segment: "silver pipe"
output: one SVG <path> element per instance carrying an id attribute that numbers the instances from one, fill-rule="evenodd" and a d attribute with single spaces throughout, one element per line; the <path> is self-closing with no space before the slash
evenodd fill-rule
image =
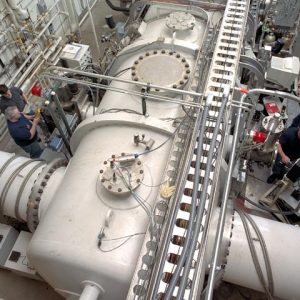
<path id="1" fill-rule="evenodd" d="M 218 136 L 225 109 L 228 102 L 230 87 L 225 85 L 222 99 L 222 103 L 221 105 L 211 141 L 210 147 L 207 159 L 205 172 L 205 176 L 203 181 L 201 193 L 199 201 L 199 206 L 197 210 L 197 215 L 193 225 L 194 230 L 192 238 L 190 242 L 188 255 L 186 259 L 185 266 L 180 283 L 177 297 L 179 300 L 183 299 L 190 270 L 197 244 L 201 227 L 201 225 L 205 209 L 205 205 L 207 201 L 207 192 L 210 178 L 209 177 L 210 172 L 214 155 Z"/>
<path id="2" fill-rule="evenodd" d="M 168 88 L 152 84 L 129 80 L 119 78 L 100 74 L 92 73 L 87 72 L 79 70 L 71 69 L 61 67 L 53 66 L 48 67 L 48 71 L 56 70 L 59 71 L 86 76 L 99 79 L 103 79 L 111 81 L 121 82 L 122 83 L 126 83 L 139 86 L 143 88 L 149 88 L 158 89 L 182 95 L 186 95 L 198 97 L 201 97 L 203 94 L 195 92 L 190 91 L 180 90 L 172 88 Z"/>
<path id="3" fill-rule="evenodd" d="M 205 300 L 211 300 L 213 296 L 213 292 L 215 281 L 215 277 L 217 266 L 218 259 L 220 248 L 222 241 L 225 222 L 226 212 L 227 206 L 231 185 L 231 180 L 232 174 L 234 167 L 237 145 L 240 132 L 239 133 L 239 129 L 241 121 L 241 117 L 243 108 L 239 106 L 237 113 L 235 128 L 230 156 L 227 173 L 224 190 L 222 198 L 221 212 L 220 215 L 217 229 L 216 238 L 213 249 L 214 249 L 212 262 L 209 274 L 208 282 L 207 286 L 208 288 L 205 296 Z M 248 94 L 244 93 L 241 98 L 240 105 L 242 106 L 247 96 L 251 94 L 271 94 L 278 95 L 278 92 L 282 96 L 289 96 L 289 98 L 297 98 L 300 103 L 299 98 L 289 94 L 288 93 L 272 91 L 263 89 L 254 89 L 248 91 Z"/>
<path id="4" fill-rule="evenodd" d="M 27 64 L 30 59 L 31 59 L 34 54 L 36 54 L 36 50 L 33 51 L 33 52 L 29 54 L 29 55 L 25 60 L 21 66 L 17 69 L 13 77 L 8 81 L 7 86 L 11 86 L 14 81 L 19 74 Z"/>
<path id="5" fill-rule="evenodd" d="M 82 25 L 86 19 L 88 15 L 88 11 L 82 18 L 79 22 L 79 26 L 83 26 Z M 97 0 L 93 1 L 95 2 L 90 6 L 91 10 L 95 5 L 97 2 Z"/>
<path id="6" fill-rule="evenodd" d="M 86 0 L 87 10 L 88 8 L 88 13 L 90 18 L 91 24 L 92 29 L 95 41 L 98 52 L 99 58 L 101 53 L 100 51 L 100 47 L 99 45 L 96 31 L 93 18 L 91 11 L 90 5 L 89 4 L 89 0 Z"/>
<path id="7" fill-rule="evenodd" d="M 58 0 L 54 2 L 52 6 L 48 9 L 47 10 L 46 14 L 39 19 L 34 25 L 34 29 L 35 28 L 40 25 L 40 24 L 47 15 L 56 7 L 61 0 Z"/>
<path id="8" fill-rule="evenodd" d="M 192 198 L 191 202 L 192 206 L 190 213 L 190 220 L 188 224 L 187 232 L 185 237 L 185 241 L 183 247 L 179 260 L 177 263 L 175 271 L 174 271 L 170 282 L 164 298 L 167 299 L 171 299 L 174 290 L 180 275 L 183 267 L 186 261 L 188 251 L 192 236 L 194 224 L 193 220 L 195 219 L 196 213 L 196 205 L 200 180 L 200 165 L 202 156 L 203 148 L 203 142 L 205 130 L 206 126 L 205 125 L 208 112 L 210 106 L 212 102 L 213 95 L 208 95 L 206 103 L 204 107 L 204 110 L 201 116 L 201 123 L 199 123 L 198 132 L 199 130 L 198 138 L 198 142 L 197 149 L 195 170 L 193 186 Z M 178 297 L 180 300 L 180 296 L 178 292 Z"/>
<path id="9" fill-rule="evenodd" d="M 118 92 L 126 94 L 138 96 L 140 97 L 145 96 L 144 93 L 140 92 L 127 90 L 119 88 L 115 88 L 110 86 L 89 82 L 64 77 L 60 77 L 50 74 L 45 74 L 45 73 L 41 75 L 41 78 L 46 78 L 63 81 L 71 83 L 76 83 L 85 86 L 98 88 L 111 91 Z M 150 99 L 158 100 L 167 102 L 174 103 L 191 107 L 196 107 L 201 109 L 202 105 L 197 103 L 186 101 L 178 99 L 161 96 L 157 95 L 147 94 L 147 98 Z"/>
<path id="10" fill-rule="evenodd" d="M 59 99 L 57 95 L 53 90 L 51 93 L 51 95 L 55 103 L 59 113 L 61 117 L 67 131 L 70 138 L 72 135 L 72 131 L 70 127 L 67 119 L 65 115 L 65 113 L 62 107 Z"/>

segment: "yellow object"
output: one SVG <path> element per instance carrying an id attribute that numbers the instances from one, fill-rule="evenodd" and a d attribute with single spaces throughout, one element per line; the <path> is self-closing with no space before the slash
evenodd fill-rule
<path id="1" fill-rule="evenodd" d="M 160 192 L 161 197 L 165 199 L 169 199 L 173 194 L 175 190 L 175 186 L 169 186 L 169 183 L 165 183 L 167 184 L 162 185 Z"/>
<path id="2" fill-rule="evenodd" d="M 39 118 L 41 114 L 41 110 L 39 107 L 36 111 L 35 117 L 38 118 Z"/>

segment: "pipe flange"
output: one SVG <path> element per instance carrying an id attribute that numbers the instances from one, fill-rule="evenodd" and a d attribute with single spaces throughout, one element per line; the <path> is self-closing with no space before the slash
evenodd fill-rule
<path id="1" fill-rule="evenodd" d="M 42 195 L 49 179 L 56 170 L 61 167 L 66 166 L 68 160 L 59 158 L 54 160 L 44 167 L 40 174 L 39 174 L 37 179 L 32 188 L 27 205 L 27 225 L 30 231 L 33 232 L 35 231 L 39 223 L 38 213 L 39 209 L 39 205 L 41 200 Z"/>
<path id="2" fill-rule="evenodd" d="M 191 14 L 187 12 L 178 11 L 170 14 L 166 19 L 166 26 L 173 31 L 179 31 L 192 30 L 194 27 L 196 23 L 196 21 L 195 17 Z"/>
<path id="3" fill-rule="evenodd" d="M 184 87 L 188 80 L 191 72 L 190 66 L 186 59 L 180 53 L 169 50 L 161 49 L 163 50 L 154 50 L 148 51 L 139 57 L 134 63 L 131 69 L 132 80 L 135 81 L 151 84 L 168 88 L 181 89 Z M 156 93 L 164 93 L 164 90 L 157 88 L 150 87 L 149 91 Z"/>

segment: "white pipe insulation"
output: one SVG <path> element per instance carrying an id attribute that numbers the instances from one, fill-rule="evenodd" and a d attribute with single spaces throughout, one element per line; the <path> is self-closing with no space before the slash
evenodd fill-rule
<path id="1" fill-rule="evenodd" d="M 269 255 L 272 271 L 274 283 L 274 296 L 284 299 L 300 299 L 300 250 L 300 227 L 294 226 L 251 215 L 252 218 L 259 228 L 264 238 Z M 256 290 L 263 291 L 263 288 L 258 278 L 248 244 L 243 224 L 239 215 L 235 212 L 232 231 L 231 244 L 228 250 L 227 263 L 223 280 L 229 282 Z M 250 225 L 251 234 L 261 267 L 265 278 L 267 278 L 263 254 L 259 243 L 256 239 L 254 231 Z"/>
<path id="2" fill-rule="evenodd" d="M 29 14 L 28 14 L 27 10 L 21 8 L 18 4 L 16 0 L 6 0 L 6 1 L 11 9 L 12 9 L 14 14 L 19 22 L 20 22 L 29 18 Z"/>
<path id="3" fill-rule="evenodd" d="M 37 160 L 33 160 L 13 154 L 0 151 L 0 179 L 1 211 L 4 215 L 19 219 L 23 221 L 27 221 L 27 217 L 26 213 L 28 200 L 30 195 L 32 186 L 46 163 Z"/>
<path id="4" fill-rule="evenodd" d="M 65 172 L 65 168 L 60 159 L 49 164 L 45 161 L 39 160 L 33 160 L 29 158 L 23 157 L 13 154 L 0 151 L 0 209 L 2 214 L 8 216 L 27 222 L 39 221 L 45 213 L 62 180 Z M 37 215 L 34 220 L 30 220 L 30 205 L 32 209 L 36 209 Z"/>

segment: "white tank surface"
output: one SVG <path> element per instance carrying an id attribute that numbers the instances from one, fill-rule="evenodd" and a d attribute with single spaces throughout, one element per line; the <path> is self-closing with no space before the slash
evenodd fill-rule
<path id="1" fill-rule="evenodd" d="M 40 223 L 29 246 L 28 255 L 31 262 L 43 278 L 65 297 L 72 295 L 79 297 L 87 281 L 101 290 L 101 299 L 125 299 L 130 285 L 145 234 L 151 221 L 146 211 L 152 210 L 160 188 L 164 172 L 170 155 L 174 134 L 187 118 L 184 113 L 180 104 L 148 99 L 145 93 L 146 113 L 142 114 L 142 97 L 127 95 L 126 90 L 142 91 L 137 85 L 117 82 L 109 86 L 125 89 L 123 94 L 108 90 L 103 98 L 95 116 L 87 119 L 79 125 L 71 139 L 71 147 L 74 155 L 70 161 L 61 184 Z M 195 49 L 199 49 L 203 32 L 203 24 L 197 21 L 193 28 L 197 38 L 182 40 L 180 46 L 172 45 L 170 38 L 165 44 L 160 34 L 170 30 L 165 23 L 168 14 L 164 14 L 153 23 L 149 23 L 145 32 L 136 43 L 124 49 L 112 68 L 111 75 L 126 79 L 132 80 L 132 67 L 140 56 L 147 57 L 147 51 L 155 51 L 170 50 L 175 46 L 176 54 L 180 54 L 175 64 L 179 75 L 182 66 L 183 79 L 187 68 L 191 72 L 194 62 Z M 181 99 L 183 98 L 172 93 L 150 90 L 160 95 Z M 189 78 L 185 78 L 179 89 L 187 86 Z M 174 83 L 164 82 L 163 87 L 172 87 Z M 156 31 L 157 22 L 162 30 Z M 172 70 L 165 69 L 167 76 Z M 173 80 L 180 82 L 181 76 Z M 151 32 L 150 38 L 146 32 Z"/>

